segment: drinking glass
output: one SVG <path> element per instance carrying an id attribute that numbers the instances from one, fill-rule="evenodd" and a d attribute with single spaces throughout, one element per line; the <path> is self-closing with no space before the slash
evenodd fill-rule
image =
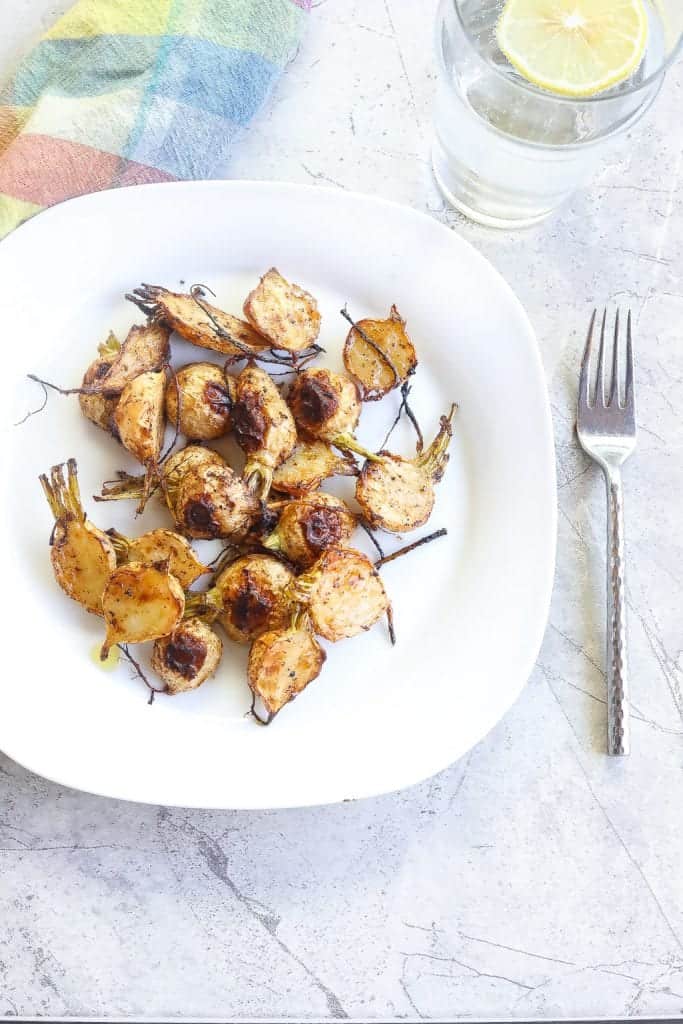
<path id="1" fill-rule="evenodd" d="M 589 98 L 569 98 L 535 87 L 514 69 L 497 45 L 495 29 L 505 0 L 441 0 L 437 21 L 437 55 L 439 74 L 432 159 L 436 179 L 447 200 L 470 218 L 494 227 L 522 227 L 541 221 L 590 176 L 616 136 L 634 125 L 654 100 L 662 84 L 666 69 L 680 52 L 683 33 L 683 0 L 645 0 L 649 22 L 646 52 L 637 70 L 624 82 Z"/>

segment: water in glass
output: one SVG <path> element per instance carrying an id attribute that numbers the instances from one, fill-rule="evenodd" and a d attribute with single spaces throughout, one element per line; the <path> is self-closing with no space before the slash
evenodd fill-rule
<path id="1" fill-rule="evenodd" d="M 654 99 L 664 76 L 656 73 L 663 68 L 674 43 L 667 38 L 660 0 L 647 3 L 649 26 L 646 54 L 632 77 L 596 97 L 580 99 L 567 98 L 535 87 L 518 73 L 498 47 L 495 31 L 505 0 L 442 0 L 437 26 L 437 52 L 440 74 L 436 105 L 433 163 L 437 181 L 449 200 L 470 217 L 494 226 L 520 226 L 541 220 L 590 175 L 616 132 L 633 124 Z"/>

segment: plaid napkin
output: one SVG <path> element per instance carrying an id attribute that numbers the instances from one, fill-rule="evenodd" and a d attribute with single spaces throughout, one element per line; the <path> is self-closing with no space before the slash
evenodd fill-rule
<path id="1" fill-rule="evenodd" d="M 231 145 L 264 101 L 282 69 L 295 54 L 309 0 L 78 0 L 20 65 L 13 79 L 0 92 L 0 237 L 43 208 L 79 194 L 131 184 L 224 176 Z"/>

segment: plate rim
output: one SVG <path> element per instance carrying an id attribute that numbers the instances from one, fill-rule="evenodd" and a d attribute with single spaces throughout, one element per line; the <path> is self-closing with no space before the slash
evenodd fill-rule
<path id="1" fill-rule="evenodd" d="M 543 480 L 549 507 L 544 543 L 542 584 L 539 576 L 537 591 L 541 591 L 540 611 L 524 657 L 520 655 L 515 680 L 478 738 L 435 769 L 431 766 L 407 783 L 400 782 L 395 788 L 375 785 L 347 798 L 333 797 L 329 800 L 273 800 L 269 802 L 197 800 L 173 802 L 169 799 L 131 793 L 129 783 L 90 786 L 65 764 L 60 772 L 40 767 L 40 754 L 34 747 L 26 757 L 21 751 L 14 752 L 12 738 L 4 735 L 0 717 L 0 750 L 22 767 L 56 784 L 98 796 L 138 803 L 177 807 L 212 809 L 281 809 L 320 806 L 339 802 L 343 799 L 358 800 L 393 793 L 420 783 L 444 770 L 484 740 L 493 728 L 508 714 L 526 686 L 537 660 L 547 626 L 554 584 L 557 548 L 557 481 L 554 431 L 548 386 L 536 335 L 527 312 L 511 286 L 491 261 L 455 229 L 427 213 L 403 203 L 357 191 L 325 186 L 274 180 L 237 179 L 207 179 L 133 185 L 91 193 L 71 198 L 44 210 L 30 218 L 0 241 L 0 264 L 11 255 L 14 240 L 19 238 L 24 246 L 28 235 L 36 231 L 53 230 L 47 221 L 70 216 L 72 208 L 110 202 L 126 202 L 128 193 L 148 190 L 173 189 L 180 191 L 220 190 L 237 192 L 241 190 L 298 194 L 304 193 L 330 199 L 364 203 L 387 208 L 400 216 L 429 224 L 447 235 L 488 269 L 514 306 L 524 327 L 530 356 L 535 370 L 535 384 L 544 421 L 543 446 Z M 5 448 L 3 462 L 8 458 Z"/>

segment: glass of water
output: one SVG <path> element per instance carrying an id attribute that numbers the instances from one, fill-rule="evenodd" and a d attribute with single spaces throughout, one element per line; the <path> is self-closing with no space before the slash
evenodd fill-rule
<path id="1" fill-rule="evenodd" d="M 570 193 L 589 179 L 613 137 L 632 126 L 653 102 L 662 84 L 665 71 L 680 51 L 683 32 L 683 0 L 645 0 L 649 23 L 646 52 L 636 71 L 627 79 L 599 94 L 585 98 L 567 97 L 541 89 L 522 77 L 502 53 L 496 41 L 496 28 L 505 0 L 441 0 L 437 23 L 437 56 L 439 71 L 432 164 L 438 184 L 448 200 L 468 217 L 493 227 L 523 227 L 546 218 Z"/>

